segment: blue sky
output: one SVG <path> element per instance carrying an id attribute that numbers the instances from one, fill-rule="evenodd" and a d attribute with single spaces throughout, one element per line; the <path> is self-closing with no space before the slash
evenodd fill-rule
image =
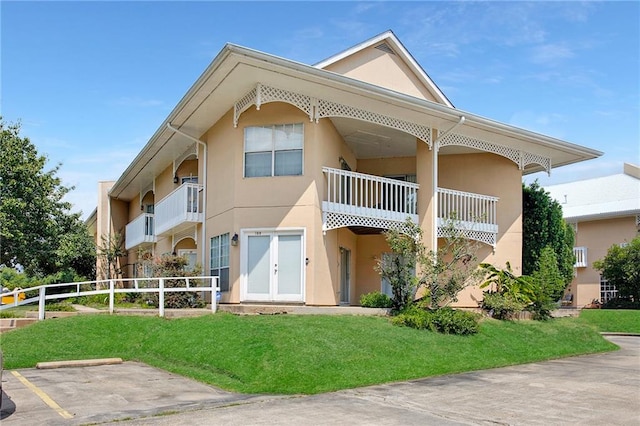
<path id="1" fill-rule="evenodd" d="M 1 40 L 1 114 L 6 122 L 22 121 L 22 135 L 30 138 L 53 165 L 63 162 L 59 175 L 65 184 L 77 187 L 67 198 L 85 218 L 96 206 L 98 180 L 116 180 L 152 134 L 227 41 L 311 65 L 390 28 L 457 108 L 605 152 L 602 158 L 552 170 L 551 178 L 539 173 L 525 179 L 545 185 L 621 172 L 624 161 L 640 164 L 640 2 L 176 2 L 0 2 L 0 6 Z"/>

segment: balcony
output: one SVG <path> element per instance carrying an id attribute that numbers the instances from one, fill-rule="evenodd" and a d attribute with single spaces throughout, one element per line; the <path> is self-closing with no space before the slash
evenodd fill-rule
<path id="1" fill-rule="evenodd" d="M 126 225 L 126 229 L 125 248 L 128 250 L 141 244 L 146 243 L 155 243 L 157 239 L 154 232 L 154 214 L 144 213 L 139 216 L 130 223 Z"/>
<path id="2" fill-rule="evenodd" d="M 388 229 L 397 227 L 409 218 L 417 224 L 419 220 L 417 210 L 417 198 L 418 184 L 370 175 L 325 167 L 323 171 L 327 179 L 327 195 L 322 204 L 323 214 L 323 231 L 344 227 L 365 227 L 377 229 Z M 447 189 L 438 188 L 438 237 L 444 237 L 451 226 L 460 231 L 465 237 L 486 243 L 495 247 L 498 232 L 497 217 L 497 197 Z"/>
<path id="3" fill-rule="evenodd" d="M 573 249 L 573 253 L 575 257 L 575 261 L 574 268 L 583 268 L 588 266 L 587 255 L 587 247 L 574 247 Z"/>
<path id="4" fill-rule="evenodd" d="M 437 188 L 438 202 L 438 213 L 437 220 L 439 237 L 445 237 L 447 232 L 450 227 L 462 232 L 465 237 L 496 247 L 498 230 L 497 219 L 497 197 L 442 188 Z"/>
<path id="5" fill-rule="evenodd" d="M 184 183 L 155 205 L 155 229 L 158 236 L 171 234 L 186 228 L 187 226 L 202 222 L 203 218 L 202 185 L 191 183 Z"/>
<path id="6" fill-rule="evenodd" d="M 383 229 L 388 229 L 404 222 L 408 217 L 417 223 L 418 219 L 416 202 L 419 185 L 415 183 L 407 182 L 349 171 L 324 167 L 323 172 L 327 179 L 327 196 L 322 205 L 323 213 L 323 231 L 344 227 L 365 227 Z"/>

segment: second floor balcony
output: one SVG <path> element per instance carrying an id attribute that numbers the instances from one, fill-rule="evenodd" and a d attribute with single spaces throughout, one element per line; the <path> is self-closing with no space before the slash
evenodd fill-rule
<path id="1" fill-rule="evenodd" d="M 202 222 L 203 218 L 203 189 L 202 185 L 191 183 L 185 183 L 180 186 L 161 200 L 155 206 L 155 227 L 156 235 L 166 235 L 177 232 L 187 226 Z"/>
<path id="2" fill-rule="evenodd" d="M 143 213 L 131 222 L 126 225 L 126 229 L 125 248 L 128 250 L 139 245 L 146 243 L 155 243 L 157 239 L 154 229 L 154 214 L 147 213 Z"/>
<path id="3" fill-rule="evenodd" d="M 419 222 L 417 206 L 419 184 L 355 172 L 325 167 L 323 171 L 327 179 L 327 187 L 326 198 L 322 205 L 323 213 L 323 227 L 325 231 L 347 226 L 356 232 L 365 232 L 364 228 L 371 230 L 389 229 L 400 226 L 409 218 L 415 223 Z M 495 246 L 498 232 L 497 215 L 497 197 L 441 188 L 437 188 L 438 201 L 437 232 L 439 237 L 444 237 L 451 227 L 461 232 L 467 238 Z"/>
<path id="4" fill-rule="evenodd" d="M 587 247 L 575 247 L 573 248 L 573 252 L 575 259 L 574 268 L 583 268 L 588 266 L 587 257 Z"/>

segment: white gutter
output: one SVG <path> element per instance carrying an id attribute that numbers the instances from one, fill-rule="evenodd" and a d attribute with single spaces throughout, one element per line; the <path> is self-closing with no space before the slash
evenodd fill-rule
<path id="1" fill-rule="evenodd" d="M 437 192 L 438 188 L 438 162 L 439 142 L 446 136 L 466 121 L 465 115 L 459 116 L 459 121 L 450 128 L 438 136 L 434 142 L 432 151 L 433 159 L 433 163 L 432 167 L 433 173 L 432 181 L 433 213 L 432 249 L 434 253 L 437 253 L 438 246 L 437 241 L 438 213 L 438 196 Z M 437 262 L 436 258 L 434 258 L 434 262 Z"/>
<path id="2" fill-rule="evenodd" d="M 202 269 L 206 268 L 206 222 L 207 218 L 206 214 L 207 198 L 207 149 L 207 144 L 196 138 L 183 132 L 172 126 L 170 122 L 166 122 L 166 127 L 170 130 L 202 146 L 204 159 L 203 162 L 203 208 L 202 231 L 202 256 L 201 254 L 202 262 Z M 215 304 L 215 301 L 211 302 Z"/>

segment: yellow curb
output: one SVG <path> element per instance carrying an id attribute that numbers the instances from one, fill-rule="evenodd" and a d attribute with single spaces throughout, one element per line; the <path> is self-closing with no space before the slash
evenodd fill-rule
<path id="1" fill-rule="evenodd" d="M 121 358 L 105 358 L 103 359 L 77 360 L 62 361 L 44 362 L 37 363 L 36 366 L 37 369 L 52 369 L 57 368 L 80 367 L 86 367 L 93 366 L 106 365 L 119 364 L 124 362 Z"/>

